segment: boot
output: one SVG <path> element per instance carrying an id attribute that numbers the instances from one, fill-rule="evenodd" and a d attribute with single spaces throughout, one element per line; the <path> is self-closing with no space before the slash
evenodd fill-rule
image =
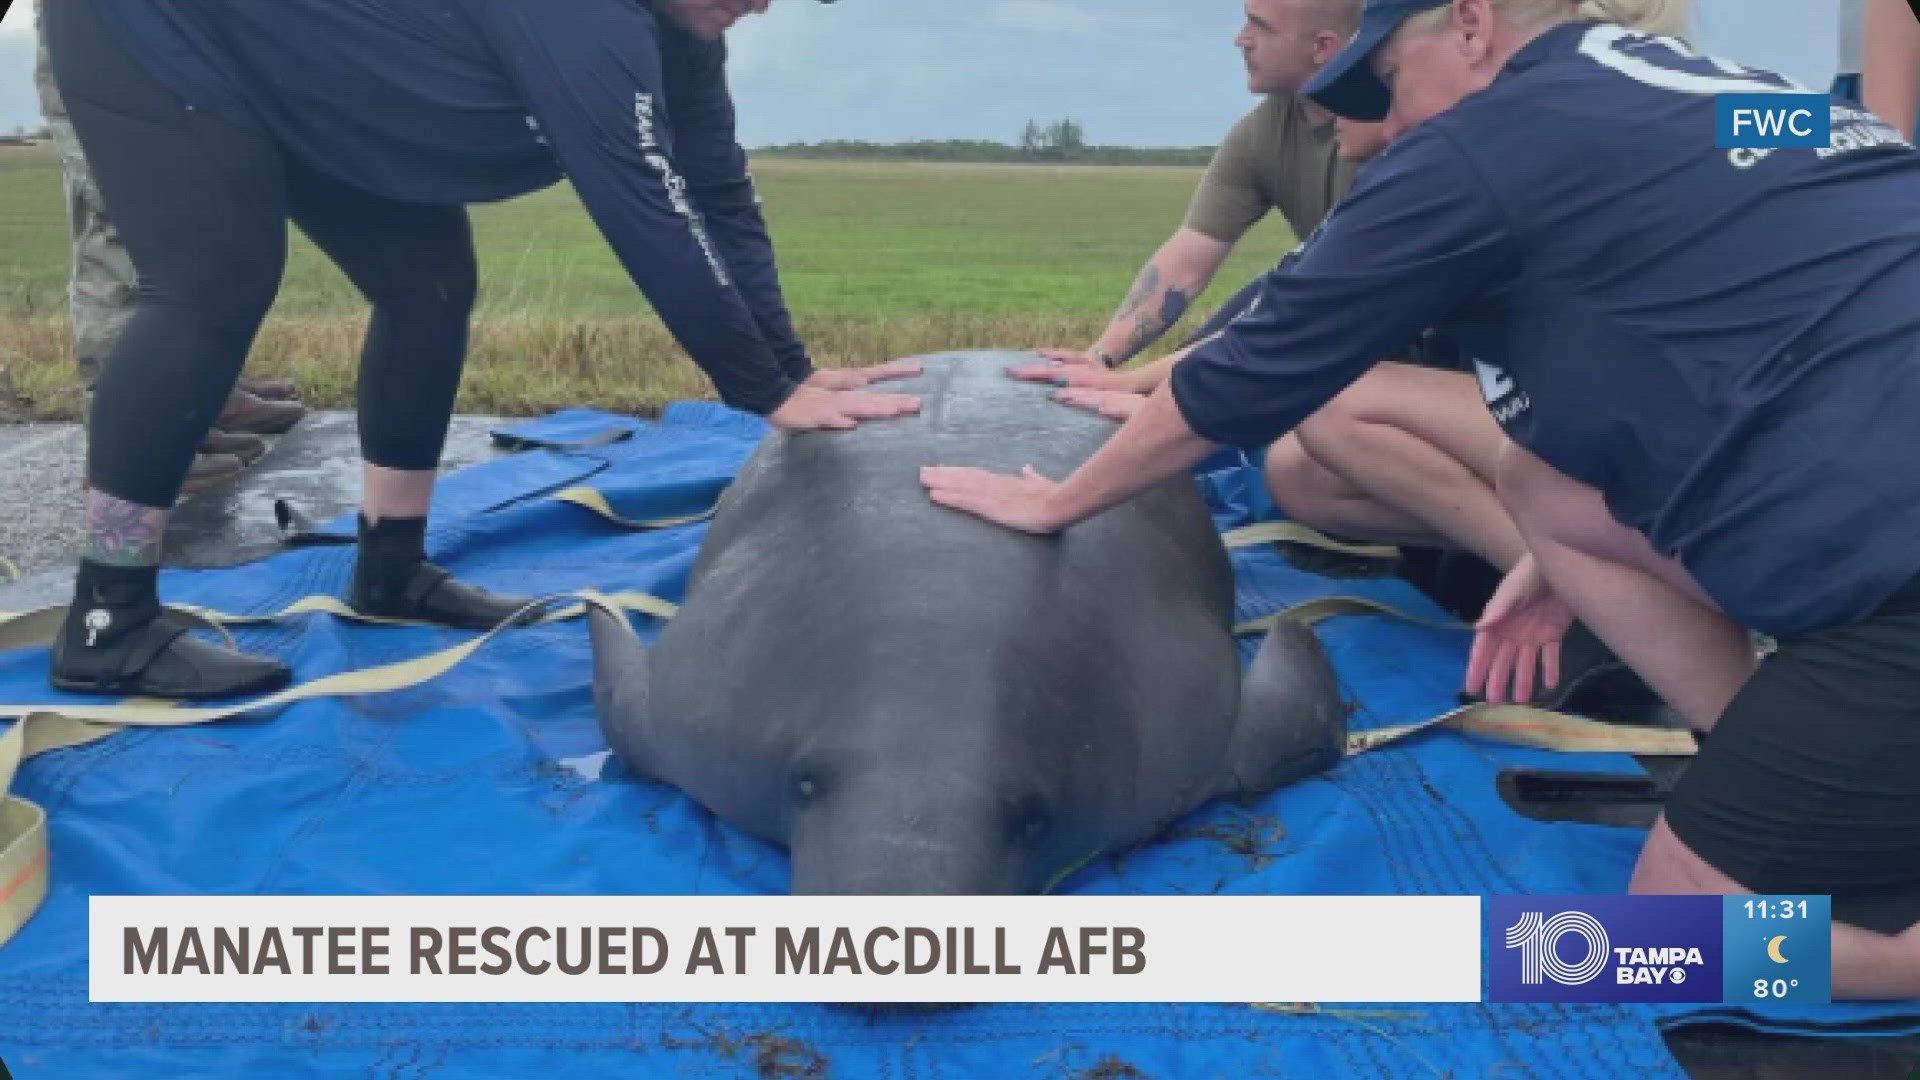
<path id="1" fill-rule="evenodd" d="M 242 378 L 238 383 L 238 388 L 257 397 L 271 401 L 297 401 L 299 394 L 297 383 L 291 379 L 250 379 Z"/>
<path id="2" fill-rule="evenodd" d="M 55 689 L 74 693 L 195 700 L 227 698 L 268 692 L 287 685 L 292 671 L 277 660 L 245 654 L 190 636 L 194 623 L 161 608 L 156 595 L 157 567 L 121 567 L 82 560 L 77 577 L 73 603 L 51 650 L 50 681 Z"/>
<path id="3" fill-rule="evenodd" d="M 359 551 L 347 601 L 360 614 L 432 623 L 461 629 L 490 630 L 512 618 L 532 601 L 531 597 L 503 596 L 455 580 L 447 571 L 427 561 L 424 552 L 425 518 L 389 518 L 370 524 L 363 515 L 359 520 Z M 524 623 L 535 614 L 531 612 L 517 621 Z"/>
<path id="4" fill-rule="evenodd" d="M 194 494 L 217 487 L 238 477 L 246 467 L 239 457 L 227 453 L 208 453 L 202 452 L 195 455 L 181 490 L 182 496 Z"/>
<path id="5" fill-rule="evenodd" d="M 270 400 L 259 397 L 244 390 L 236 389 L 231 393 L 225 406 L 213 425 L 222 431 L 267 435 L 279 435 L 288 431 L 305 415 L 306 409 L 297 402 Z"/>
<path id="6" fill-rule="evenodd" d="M 210 431 L 199 447 L 199 455 L 228 454 L 238 458 L 243 466 L 250 466 L 267 452 L 269 446 L 264 439 L 257 435 L 215 429 Z"/>

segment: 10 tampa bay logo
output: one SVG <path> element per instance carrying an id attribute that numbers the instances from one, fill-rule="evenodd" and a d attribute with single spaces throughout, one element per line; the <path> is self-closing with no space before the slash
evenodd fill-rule
<path id="1" fill-rule="evenodd" d="M 1506 948 L 1520 950 L 1521 980 L 1524 985 L 1541 985 L 1549 978 L 1563 986 L 1578 986 L 1593 982 L 1607 967 L 1611 952 L 1615 984 L 1682 984 L 1689 978 L 1689 968 L 1698 969 L 1705 966 L 1705 956 L 1698 946 L 1612 948 L 1604 925 L 1583 911 L 1564 911 L 1548 919 L 1539 911 L 1528 911 L 1506 931 Z M 1568 963 L 1561 955 L 1560 943 L 1570 936 L 1578 938 L 1586 953 L 1578 963 Z"/>
<path id="2" fill-rule="evenodd" d="M 1720 1002 L 1723 996 L 1721 899 L 1717 897 L 1492 897 L 1487 904 L 1489 1000 L 1518 1002 Z"/>

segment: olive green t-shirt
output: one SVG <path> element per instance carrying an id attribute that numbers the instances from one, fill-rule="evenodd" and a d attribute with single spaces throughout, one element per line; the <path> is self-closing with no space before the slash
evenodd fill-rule
<path id="1" fill-rule="evenodd" d="M 1191 202 L 1185 226 L 1227 244 L 1236 242 L 1271 209 L 1278 208 L 1299 238 L 1308 236 L 1346 192 L 1352 181 L 1354 166 L 1337 158 L 1333 118 L 1315 119 L 1297 94 L 1272 94 L 1234 125 L 1216 152 Z"/>

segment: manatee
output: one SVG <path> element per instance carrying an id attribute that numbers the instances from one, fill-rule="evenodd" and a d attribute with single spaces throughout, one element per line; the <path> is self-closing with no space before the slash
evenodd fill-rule
<path id="1" fill-rule="evenodd" d="M 956 464 L 1012 471 L 1029 464 L 1058 479 L 1073 470 L 1114 431 L 1111 422 L 1050 402 L 1048 387 L 1007 378 L 1003 370 L 1034 355 L 995 351 L 922 356 L 924 375 L 887 386 L 922 396 L 919 416 L 864 424 L 854 431 L 768 435 L 724 497 L 701 547 L 681 610 L 648 648 L 619 615 L 591 612 L 596 712 L 611 747 L 632 772 L 675 786 L 733 826 L 790 849 L 794 893 L 965 895 L 1038 893 L 1096 854 L 1138 842 L 1214 797 L 1271 790 L 1328 768 L 1344 754 L 1346 710 L 1323 648 L 1309 628 L 1284 620 L 1266 636 L 1245 675 L 1230 630 L 1233 584 L 1227 555 L 1193 482 L 1183 476 L 1051 538 L 1019 534 L 930 503 L 916 475 L 923 464 Z"/>

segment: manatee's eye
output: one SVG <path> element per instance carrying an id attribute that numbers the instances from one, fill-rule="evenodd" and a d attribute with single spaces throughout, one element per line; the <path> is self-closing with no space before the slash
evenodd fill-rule
<path id="1" fill-rule="evenodd" d="M 801 777 L 795 784 L 795 791 L 802 800 L 810 799 L 817 793 L 817 783 L 812 777 Z"/>
<path id="2" fill-rule="evenodd" d="M 1023 823 L 1022 832 L 1025 838 L 1029 840 L 1036 840 L 1047 831 L 1048 821 L 1044 815 L 1036 812 L 1028 815 Z"/>

